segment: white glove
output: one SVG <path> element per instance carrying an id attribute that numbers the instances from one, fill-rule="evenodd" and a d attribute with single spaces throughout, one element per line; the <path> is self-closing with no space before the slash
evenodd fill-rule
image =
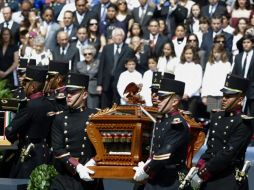
<path id="1" fill-rule="evenodd" d="M 86 167 L 89 166 L 96 166 L 96 164 L 95 160 L 91 158 L 85 165 Z"/>
<path id="2" fill-rule="evenodd" d="M 199 189 L 201 184 L 203 181 L 198 175 L 197 173 L 196 173 L 191 180 L 191 187 L 194 189 Z"/>
<path id="3" fill-rule="evenodd" d="M 133 167 L 133 171 L 134 170 L 136 171 L 134 177 L 132 178 L 136 181 L 142 181 L 149 177 L 149 176 L 144 170 L 145 163 L 142 161 L 143 162 L 139 162 L 137 167 Z"/>
<path id="4" fill-rule="evenodd" d="M 95 180 L 90 177 L 90 174 L 92 174 L 96 173 L 85 166 L 81 164 L 78 164 L 76 168 L 77 173 L 79 174 L 80 178 L 81 179 L 85 181 L 92 181 Z"/>

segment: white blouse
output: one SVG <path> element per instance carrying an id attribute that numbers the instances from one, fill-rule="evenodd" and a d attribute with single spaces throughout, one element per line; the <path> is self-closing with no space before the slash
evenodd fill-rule
<path id="1" fill-rule="evenodd" d="M 157 68 L 159 72 L 163 72 L 172 73 L 174 74 L 175 68 L 177 64 L 179 64 L 180 61 L 179 58 L 174 57 L 170 57 L 170 58 L 168 61 L 165 56 L 160 56 L 162 57 L 159 57 Z"/>
<path id="2" fill-rule="evenodd" d="M 231 72 L 231 64 L 228 62 L 224 63 L 221 61 L 217 62 L 216 62 L 213 64 L 207 63 L 203 78 L 201 94 L 202 97 L 207 96 L 221 96 L 224 94 L 220 91 L 224 86 L 227 74 Z"/>
<path id="3" fill-rule="evenodd" d="M 153 71 L 152 70 L 148 70 L 144 73 L 142 81 L 143 86 L 140 95 L 141 93 L 141 95 L 145 102 L 146 106 L 152 106 L 151 86 L 152 86 Z"/>
<path id="4" fill-rule="evenodd" d="M 199 96 L 200 94 L 200 90 L 202 82 L 202 68 L 200 64 L 196 64 L 193 62 L 184 62 L 186 63 L 182 64 L 181 63 L 176 66 L 175 73 L 175 80 L 177 80 L 181 81 L 185 83 L 185 87 L 184 94 L 186 94 L 190 97 L 195 96 Z"/>

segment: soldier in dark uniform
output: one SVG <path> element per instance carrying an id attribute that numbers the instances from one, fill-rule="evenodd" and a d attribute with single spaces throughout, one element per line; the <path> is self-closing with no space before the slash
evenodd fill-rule
<path id="1" fill-rule="evenodd" d="M 201 188 L 203 190 L 244 190 L 248 189 L 248 179 L 239 183 L 236 181 L 235 174 L 236 169 L 242 170 L 245 158 L 245 153 L 253 132 L 251 125 L 251 120 L 252 118 L 242 114 L 242 105 L 244 97 L 249 85 L 249 81 L 234 75 L 228 75 L 224 87 L 221 91 L 223 92 L 223 97 L 221 105 L 222 111 L 213 114 L 211 120 L 209 136 L 207 143 L 207 149 L 198 162 L 197 166 L 199 170 L 192 180 L 192 186 L 197 187 L 203 181 Z"/>
<path id="2" fill-rule="evenodd" d="M 56 108 L 55 111 L 59 111 L 66 110 L 67 108 L 65 97 L 65 82 L 67 74 L 69 70 L 69 64 L 64 62 L 50 61 L 48 68 L 48 73 L 46 83 L 45 82 L 44 92 L 47 97 L 52 103 L 55 107 Z"/>
<path id="3" fill-rule="evenodd" d="M 93 158 L 96 154 L 95 150 L 88 137 L 86 131 L 86 123 L 90 114 L 96 113 L 96 109 L 90 109 L 86 107 L 87 91 L 89 80 L 89 76 L 81 74 L 71 73 L 68 75 L 68 79 L 66 87 L 66 94 L 67 92 L 66 100 L 69 110 L 68 110 L 56 115 L 52 128 L 52 144 L 56 168 L 60 175 L 57 176 L 51 185 L 51 190 L 69 190 L 73 189 L 78 190 L 99 190 L 103 189 L 102 180 L 94 180 L 89 176 L 95 172 L 89 170 L 87 166 L 95 165 Z"/>
<path id="4" fill-rule="evenodd" d="M 14 141 L 19 140 L 18 149 L 18 155 L 10 173 L 10 177 L 15 178 L 28 178 L 34 168 L 39 165 L 49 162 L 49 150 L 48 143 L 49 137 L 50 127 L 52 123 L 52 119 L 47 116 L 47 113 L 53 109 L 51 105 L 48 100 L 44 97 L 42 92 L 44 84 L 46 78 L 47 70 L 33 66 L 28 66 L 26 73 L 26 82 L 25 89 L 26 97 L 30 99 L 27 103 L 25 107 L 18 112 L 6 130 L 6 136 L 9 141 L 13 143 Z"/>
<path id="5" fill-rule="evenodd" d="M 189 132 L 188 125 L 180 114 L 178 110 L 178 106 L 181 100 L 184 90 L 185 84 L 182 82 L 170 79 L 162 79 L 158 93 L 159 98 L 158 103 L 158 112 L 162 114 L 162 118 L 159 120 L 155 126 L 152 143 L 152 150 L 150 159 L 147 160 L 146 163 L 142 162 L 139 163 L 138 166 L 133 168 L 136 172 L 133 178 L 136 181 L 143 181 L 144 179 L 148 179 L 147 184 L 146 182 L 144 190 L 178 190 L 179 184 L 179 177 L 178 172 L 182 172 L 186 168 L 185 163 L 187 155 L 187 148 L 188 144 Z"/>

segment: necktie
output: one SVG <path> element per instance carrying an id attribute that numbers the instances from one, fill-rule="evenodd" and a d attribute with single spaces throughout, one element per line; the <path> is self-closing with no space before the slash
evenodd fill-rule
<path id="1" fill-rule="evenodd" d="M 114 63 L 112 71 L 112 74 L 113 76 L 117 65 L 120 53 L 120 46 L 121 45 L 117 44 L 117 48 L 115 53 L 114 56 Z"/>
<path id="2" fill-rule="evenodd" d="M 62 47 L 62 51 L 61 54 L 62 56 L 65 55 L 65 51 L 64 53 L 65 49 L 65 47 Z"/>
<path id="3" fill-rule="evenodd" d="M 145 15 L 145 8 L 143 7 L 141 7 L 142 13 L 141 11 L 140 23 L 142 23 Z"/>
<path id="4" fill-rule="evenodd" d="M 246 76 L 245 75 L 245 71 L 247 62 L 248 53 L 246 53 L 246 55 L 243 65 L 242 73 L 242 77 Z"/>
<path id="5" fill-rule="evenodd" d="M 101 20 L 102 22 L 105 21 L 106 15 L 106 5 L 101 5 Z"/>
<path id="6" fill-rule="evenodd" d="M 6 27 L 9 28 L 9 23 L 10 22 L 6 21 Z"/>
<path id="7" fill-rule="evenodd" d="M 214 11 L 213 8 L 214 10 L 214 5 L 210 5 L 210 9 L 209 14 L 211 18 L 212 16 Z"/>

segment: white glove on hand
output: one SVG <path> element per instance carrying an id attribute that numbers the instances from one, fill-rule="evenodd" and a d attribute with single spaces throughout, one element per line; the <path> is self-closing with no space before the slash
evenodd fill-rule
<path id="1" fill-rule="evenodd" d="M 96 166 L 96 164 L 95 160 L 91 158 L 85 165 L 86 167 L 89 166 Z"/>
<path id="2" fill-rule="evenodd" d="M 199 174 L 195 174 L 191 180 L 191 187 L 194 189 L 199 189 L 201 184 L 203 181 L 198 175 Z"/>
<path id="3" fill-rule="evenodd" d="M 145 163 L 142 161 L 143 162 L 139 162 L 137 167 L 133 167 L 133 171 L 134 170 L 136 171 L 134 177 L 132 178 L 136 181 L 142 181 L 149 177 L 149 176 L 144 170 Z"/>
<path id="4" fill-rule="evenodd" d="M 92 181 L 95 180 L 90 177 L 90 174 L 94 174 L 95 172 L 89 169 L 85 166 L 81 164 L 78 164 L 76 168 L 77 173 L 79 174 L 80 178 L 81 179 L 85 181 Z"/>

